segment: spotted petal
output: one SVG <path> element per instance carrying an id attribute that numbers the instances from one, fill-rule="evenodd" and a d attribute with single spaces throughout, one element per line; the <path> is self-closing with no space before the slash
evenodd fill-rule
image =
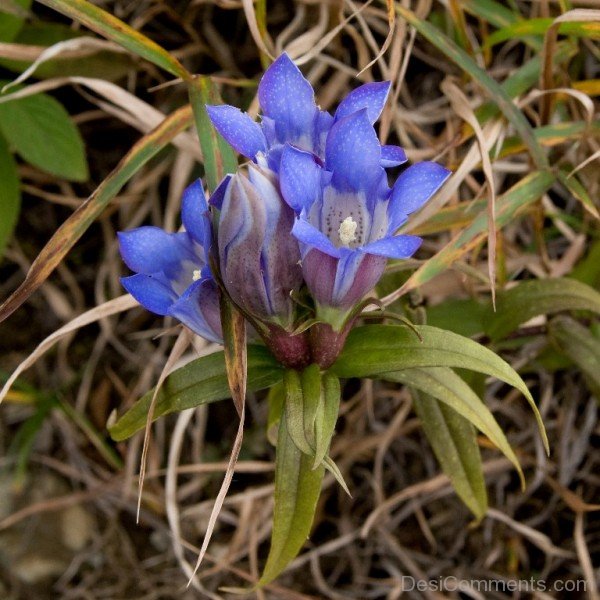
<path id="1" fill-rule="evenodd" d="M 174 291 L 164 283 L 151 276 L 142 274 L 138 274 L 128 277 L 124 277 L 120 279 L 122 285 L 140 304 L 153 313 L 165 316 L 169 313 L 169 309 L 177 297 Z"/>
<path id="2" fill-rule="evenodd" d="M 351 92 L 342 100 L 335 113 L 334 118 L 338 120 L 362 109 L 366 109 L 368 118 L 371 124 L 375 123 L 379 117 L 385 105 L 389 93 L 391 82 L 374 82 L 362 85 Z"/>
<path id="3" fill-rule="evenodd" d="M 363 109 L 337 121 L 332 127 L 327 138 L 325 161 L 326 169 L 333 172 L 332 185 L 340 191 L 363 191 L 370 190 L 381 177 L 382 169 L 380 165 L 381 155 L 381 148 L 376 133 L 368 118 L 367 110 Z"/>
<path id="4" fill-rule="evenodd" d="M 380 239 L 363 246 L 360 251 L 364 253 L 396 259 L 405 259 L 409 258 L 415 253 L 422 243 L 422 239 L 416 236 L 408 235 L 402 235 L 398 236 L 392 236 Z"/>
<path id="5" fill-rule="evenodd" d="M 298 213 L 309 208 L 319 197 L 321 192 L 321 169 L 317 164 L 312 153 L 299 150 L 294 147 L 287 145 L 283 152 L 280 165 L 280 186 L 283 197 L 287 204 Z"/>
<path id="6" fill-rule="evenodd" d="M 258 88 L 259 102 L 264 114 L 275 122 L 275 133 L 280 143 L 287 141 L 295 142 L 304 136 L 311 135 L 313 122 L 317 111 L 314 99 L 314 92 L 311 85 L 304 77 L 301 72 L 285 52 L 274 61 L 264 74 Z"/>
<path id="7" fill-rule="evenodd" d="M 238 108 L 227 105 L 219 105 L 215 106 L 207 105 L 206 108 L 209 116 L 214 126 L 230 145 L 241 154 L 248 158 L 253 159 L 258 152 L 265 152 L 267 144 L 265 137 L 259 124 L 257 123 L 246 113 L 241 112 Z"/>

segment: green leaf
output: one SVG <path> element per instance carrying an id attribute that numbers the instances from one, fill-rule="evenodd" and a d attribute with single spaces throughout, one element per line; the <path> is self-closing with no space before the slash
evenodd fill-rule
<path id="1" fill-rule="evenodd" d="M 89 176 L 83 141 L 77 128 L 64 108 L 57 100 L 45 94 L 37 94 L 0 103 L 0 129 L 10 144 L 21 156 L 24 160 L 41 169 L 59 177 L 73 181 L 85 181 Z"/>
<path id="2" fill-rule="evenodd" d="M 36 258 L 29 270 L 24 281 L 19 287 L 0 307 L 0 321 L 4 320 L 22 304 L 48 277 L 72 247 L 127 182 L 151 159 L 173 140 L 176 135 L 189 127 L 192 121 L 191 106 L 184 106 L 169 116 L 153 130 L 141 138 L 130 150 L 117 166 L 86 201 L 82 203 L 72 215 L 61 225 Z"/>
<path id="3" fill-rule="evenodd" d="M 392 325 L 366 325 L 355 329 L 350 333 L 344 349 L 331 371 L 340 377 L 379 377 L 384 373 L 395 372 L 414 367 L 441 367 L 462 368 L 487 374 L 507 383 L 521 391 L 528 401 L 535 415 L 546 449 L 548 449 L 548 443 L 544 427 L 536 405 L 527 387 L 521 378 L 510 365 L 492 351 L 474 341 L 451 332 L 429 326 L 416 326 L 422 338 L 422 342 L 417 339 L 413 332 L 404 327 Z"/>
<path id="4" fill-rule="evenodd" d="M 214 128 L 206 110 L 206 104 L 222 104 L 221 100 L 215 86 L 208 77 L 197 76 L 190 82 L 189 89 L 190 100 L 193 110 L 204 161 L 204 166 L 208 189 L 211 193 L 222 180 L 225 174 L 235 172 L 238 165 L 236 155 L 232 148 Z"/>
<path id="5" fill-rule="evenodd" d="M 597 219 L 600 219 L 600 214 L 598 210 L 584 185 L 579 180 L 576 175 L 569 176 L 568 170 L 564 169 L 560 169 L 558 175 L 559 180 L 566 188 L 583 206 L 591 215 Z"/>
<path id="6" fill-rule="evenodd" d="M 155 420 L 161 416 L 231 397 L 225 367 L 224 352 L 218 352 L 197 359 L 175 371 L 167 377 L 158 394 L 153 416 Z M 270 387 L 283 379 L 283 370 L 265 347 L 250 345 L 248 349 L 248 390 L 255 391 Z M 150 390 L 127 411 L 109 430 L 111 437 L 116 441 L 122 441 L 145 427 L 148 411 L 154 390 Z"/>
<path id="7" fill-rule="evenodd" d="M 524 477 L 518 460 L 499 425 L 485 404 L 461 378 L 449 368 L 439 367 L 408 369 L 382 375 L 384 379 L 405 384 L 422 392 L 445 404 L 470 422 L 493 442 L 498 448 L 513 464 L 517 470 L 524 487 Z"/>
<path id="8" fill-rule="evenodd" d="M 513 288 L 497 294 L 497 310 L 495 314 L 490 310 L 487 317 L 484 321 L 486 333 L 494 340 L 499 340 L 516 329 L 521 324 L 538 315 L 549 314 L 569 310 L 588 310 L 600 315 L 600 293 L 585 284 L 570 278 L 555 278 L 527 281 L 520 283 Z"/>
<path id="9" fill-rule="evenodd" d="M 3 0 L 0 3 L 0 42 L 11 42 L 16 38 L 24 23 L 24 17 L 31 5 L 32 0 Z"/>
<path id="10" fill-rule="evenodd" d="M 287 419 L 283 417 L 280 422 L 276 453 L 276 461 L 273 526 L 270 549 L 266 564 L 258 585 L 262 586 L 274 580 L 297 555 L 309 535 L 314 518 L 324 472 L 323 465 L 313 470 L 311 457 L 299 450 L 289 434 Z"/>
<path id="11" fill-rule="evenodd" d="M 285 398 L 285 418 L 287 422 L 287 431 L 292 440 L 299 450 L 306 455 L 313 456 L 313 450 L 307 438 L 305 428 L 305 412 L 306 408 L 305 404 L 314 404 L 315 408 L 319 398 L 309 394 L 305 397 L 300 373 L 292 369 L 287 369 L 284 376 Z"/>
<path id="12" fill-rule="evenodd" d="M 340 383 L 337 377 L 329 373 L 324 373 L 322 381 L 322 393 L 317 408 L 317 413 L 315 419 L 315 454 L 313 468 L 317 468 L 326 457 L 335 428 L 336 423 L 338 418 L 341 394 Z"/>
<path id="13" fill-rule="evenodd" d="M 413 391 L 413 397 L 415 410 L 420 419 L 424 431 L 444 472 L 450 479 L 458 495 L 477 518 L 481 519 L 487 510 L 487 495 L 483 473 L 480 450 L 477 444 L 475 429 L 470 421 L 444 403 L 427 394 Z"/>
<path id="14" fill-rule="evenodd" d="M 0 136 L 0 259 L 12 234 L 17 221 L 20 208 L 21 197 L 20 192 L 20 182 L 16 164 L 9 150 L 6 142 L 2 136 Z"/>
<path id="15" fill-rule="evenodd" d="M 108 39 L 113 41 L 139 56 L 166 70 L 177 77 L 188 80 L 190 75 L 177 59 L 163 48 L 113 15 L 85 0 L 37 0 L 41 3 L 52 8 L 66 16 L 71 18 Z"/>
<path id="16" fill-rule="evenodd" d="M 549 330 L 550 336 L 556 346 L 581 369 L 593 394 L 600 400 L 600 340 L 592 334 L 590 330 L 571 318 L 564 316 L 554 318 L 550 325 Z"/>

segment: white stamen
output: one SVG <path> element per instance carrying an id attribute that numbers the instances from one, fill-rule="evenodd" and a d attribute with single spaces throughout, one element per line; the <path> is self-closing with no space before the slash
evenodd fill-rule
<path id="1" fill-rule="evenodd" d="M 349 246 L 352 242 L 356 241 L 356 232 L 358 225 L 358 223 L 354 221 L 352 217 L 349 216 L 344 219 L 340 225 L 338 232 L 341 243 L 345 246 Z"/>
<path id="2" fill-rule="evenodd" d="M 201 271 L 199 270 L 195 270 L 194 269 L 192 279 L 193 277 L 193 281 L 198 281 L 201 277 Z"/>

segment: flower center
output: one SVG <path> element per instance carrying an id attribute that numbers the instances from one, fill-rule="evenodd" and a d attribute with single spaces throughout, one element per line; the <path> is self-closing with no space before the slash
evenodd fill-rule
<path id="1" fill-rule="evenodd" d="M 340 241 L 343 245 L 349 247 L 352 243 L 356 241 L 356 231 L 358 226 L 357 222 L 353 220 L 352 216 L 347 216 L 341 223 L 338 230 Z"/>
<path id="2" fill-rule="evenodd" d="M 194 282 L 199 280 L 201 277 L 201 271 L 199 270 L 194 270 L 192 276 L 192 278 Z"/>

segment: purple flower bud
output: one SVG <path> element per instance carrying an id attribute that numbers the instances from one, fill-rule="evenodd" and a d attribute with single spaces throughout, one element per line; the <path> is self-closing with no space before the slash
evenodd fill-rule
<path id="1" fill-rule="evenodd" d="M 290 292 L 299 290 L 302 283 L 302 275 L 298 242 L 291 234 L 294 218 L 294 212 L 281 198 L 276 177 L 272 172 L 250 165 L 247 176 L 239 172 L 230 178 L 221 200 L 218 233 L 219 263 L 223 284 L 233 301 L 252 318 L 290 330 L 294 319 L 294 305 Z"/>

